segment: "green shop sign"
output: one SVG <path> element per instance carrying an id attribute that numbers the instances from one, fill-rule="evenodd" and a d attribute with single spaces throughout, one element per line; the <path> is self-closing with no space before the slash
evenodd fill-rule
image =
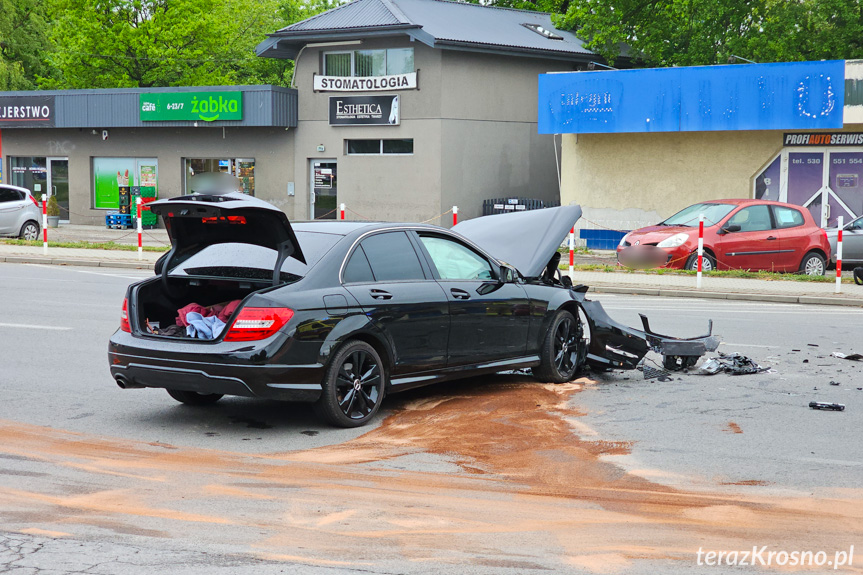
<path id="1" fill-rule="evenodd" d="M 220 120 L 242 120 L 242 92 L 238 91 L 229 92 L 223 91 L 216 92 L 188 92 L 144 93 L 140 94 L 140 121 L 201 121 L 210 122 Z"/>

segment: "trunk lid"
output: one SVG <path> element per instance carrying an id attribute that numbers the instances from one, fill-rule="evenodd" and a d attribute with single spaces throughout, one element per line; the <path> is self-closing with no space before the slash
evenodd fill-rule
<path id="1" fill-rule="evenodd" d="M 572 205 L 486 216 L 464 221 L 451 228 L 456 232 L 470 240 L 496 258 L 513 266 L 525 277 L 539 277 L 582 213 L 580 206 Z"/>
<path id="2" fill-rule="evenodd" d="M 223 194 L 196 194 L 161 200 L 148 204 L 152 212 L 163 217 L 172 246 L 161 267 L 166 273 L 209 246 L 217 244 L 246 244 L 275 250 L 279 254 L 273 271 L 275 283 L 282 265 L 287 258 L 291 257 L 305 264 L 306 260 L 295 234 L 286 215 L 273 205 L 240 192 Z"/>

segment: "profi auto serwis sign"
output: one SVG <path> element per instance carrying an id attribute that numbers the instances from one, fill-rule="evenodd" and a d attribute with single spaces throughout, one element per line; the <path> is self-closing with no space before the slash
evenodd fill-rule
<path id="1" fill-rule="evenodd" d="M 230 120 L 242 120 L 242 91 L 214 91 L 212 92 L 167 92 L 141 93 L 139 100 L 141 121 L 202 121 L 206 122 Z"/>

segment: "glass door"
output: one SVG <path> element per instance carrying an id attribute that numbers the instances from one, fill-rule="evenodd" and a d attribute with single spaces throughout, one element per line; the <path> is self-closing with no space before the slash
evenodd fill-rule
<path id="1" fill-rule="evenodd" d="M 56 197 L 58 203 L 60 207 L 60 217 L 62 221 L 68 221 L 70 216 L 69 211 L 69 187 L 68 158 L 47 158 L 47 167 L 48 179 L 47 177 L 48 194 Z"/>
<path id="2" fill-rule="evenodd" d="M 337 219 L 337 160 L 311 160 L 311 175 L 310 214 L 312 219 Z"/>

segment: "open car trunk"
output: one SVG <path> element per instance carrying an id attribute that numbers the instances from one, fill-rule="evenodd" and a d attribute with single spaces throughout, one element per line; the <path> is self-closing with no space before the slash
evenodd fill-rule
<path id="1" fill-rule="evenodd" d="M 296 236 L 284 213 L 269 204 L 240 193 L 218 195 L 198 194 L 154 202 L 150 205 L 153 212 L 163 217 L 173 248 L 156 263 L 156 277 L 142 284 L 131 295 L 128 312 L 138 320 L 132 324 L 133 333 L 167 337 L 192 338 L 178 319 L 180 310 L 193 303 L 206 309 L 218 304 L 234 303 L 230 309 L 238 309 L 238 303 L 252 294 L 299 280 L 306 271 L 306 261 Z M 215 314 L 228 328 L 234 315 L 220 310 L 196 310 L 205 318 Z M 197 336 L 196 340 L 221 339 Z M 165 329 L 180 324 L 178 328 Z"/>

